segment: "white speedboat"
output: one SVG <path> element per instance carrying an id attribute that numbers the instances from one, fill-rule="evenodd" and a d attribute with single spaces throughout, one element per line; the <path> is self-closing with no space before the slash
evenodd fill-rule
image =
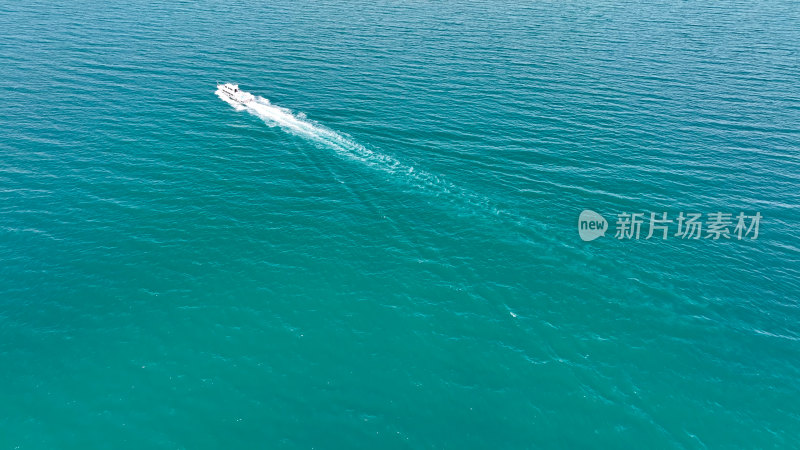
<path id="1" fill-rule="evenodd" d="M 231 100 L 235 102 L 239 103 L 243 105 L 250 102 L 250 101 L 254 100 L 254 96 L 252 94 L 240 90 L 238 85 L 229 83 L 219 84 L 218 83 L 217 87 L 220 93 Z"/>

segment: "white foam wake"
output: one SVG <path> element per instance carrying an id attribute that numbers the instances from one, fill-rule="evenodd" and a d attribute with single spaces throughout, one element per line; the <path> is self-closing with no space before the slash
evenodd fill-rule
<path id="1" fill-rule="evenodd" d="M 309 120 L 302 113 L 296 114 L 290 110 L 270 103 L 268 99 L 256 96 L 253 100 L 243 105 L 232 100 L 218 90 L 216 94 L 224 101 L 230 104 L 239 111 L 245 110 L 258 117 L 271 126 L 277 126 L 289 133 L 309 140 L 320 146 L 334 150 L 340 156 L 361 162 L 375 169 L 395 175 L 401 175 L 408 178 L 417 187 L 433 189 L 436 194 L 451 194 L 474 205 L 479 205 L 498 215 L 499 210 L 491 205 L 489 199 L 464 190 L 436 175 L 417 169 L 413 166 L 402 162 L 391 156 L 369 149 L 350 138 Z"/>

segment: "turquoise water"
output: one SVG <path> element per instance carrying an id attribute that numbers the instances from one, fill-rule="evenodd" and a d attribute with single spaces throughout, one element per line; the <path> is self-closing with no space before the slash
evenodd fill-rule
<path id="1" fill-rule="evenodd" d="M 50 2 L 22 0 L 0 8 L 0 448 L 539 448 L 608 447 L 649 448 L 794 447 L 800 430 L 800 160 L 799 7 L 790 0 L 743 2 L 470 2 L 259 2 Z M 576 220 L 583 209 L 596 210 L 612 223 L 621 212 L 761 213 L 763 220 L 756 240 L 614 239 L 613 231 L 591 243 L 579 239 Z M 232 81 L 261 98 L 263 108 L 238 111 L 215 96 L 215 81 Z"/>

